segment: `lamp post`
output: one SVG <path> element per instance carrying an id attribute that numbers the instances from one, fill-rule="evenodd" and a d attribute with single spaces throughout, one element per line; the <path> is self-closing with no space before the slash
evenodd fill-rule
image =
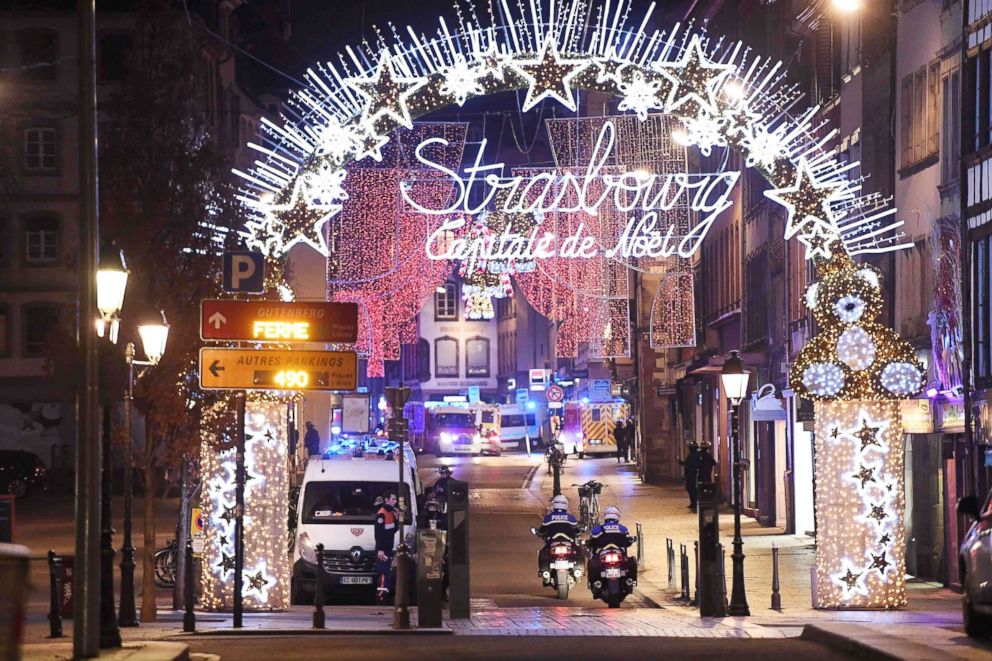
<path id="1" fill-rule="evenodd" d="M 111 407 L 105 404 L 103 413 L 102 448 L 102 474 L 100 494 L 100 625 L 99 648 L 119 648 L 122 643 L 115 610 L 113 576 L 113 564 L 114 558 L 111 504 Z M 119 313 L 122 307 L 129 273 L 124 258 L 123 251 L 109 246 L 100 253 L 100 261 L 96 276 L 97 306 L 101 316 L 97 321 L 97 335 L 108 338 L 116 344 L 119 327 Z"/>
<path id="2" fill-rule="evenodd" d="M 733 466 L 734 531 L 732 560 L 733 570 L 732 593 L 728 612 L 732 616 L 746 616 L 750 615 L 745 593 L 744 578 L 744 564 L 743 543 L 741 535 L 741 500 L 742 496 L 741 453 L 741 444 L 739 424 L 739 407 L 747 393 L 749 374 L 744 368 L 739 352 L 735 349 L 726 360 L 722 369 L 721 378 L 725 394 L 731 403 L 731 430 Z"/>
<path id="3" fill-rule="evenodd" d="M 146 324 L 138 327 L 147 361 L 135 360 L 135 347 L 131 341 L 126 344 L 124 354 L 128 369 L 127 386 L 124 397 L 124 427 L 126 435 L 125 451 L 124 492 L 124 510 L 122 560 L 120 564 L 121 576 L 121 593 L 119 617 L 119 624 L 123 627 L 136 627 L 139 623 L 136 612 L 134 588 L 135 550 L 132 541 L 133 471 L 133 439 L 131 422 L 132 418 L 133 390 L 135 379 L 135 366 L 142 367 L 152 366 L 158 363 L 164 353 L 169 331 L 169 327 L 163 311 L 161 323 Z"/>

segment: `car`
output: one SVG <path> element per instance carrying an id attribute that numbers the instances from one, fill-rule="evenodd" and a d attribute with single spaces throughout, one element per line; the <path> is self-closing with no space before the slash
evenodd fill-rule
<path id="1" fill-rule="evenodd" d="M 974 638 L 988 638 L 992 633 L 992 491 L 989 492 L 980 508 L 977 496 L 972 495 L 961 498 L 958 502 L 957 512 L 975 519 L 963 539 L 959 552 L 959 575 L 962 588 L 962 605 L 964 625 L 967 635 Z"/>
<path id="2" fill-rule="evenodd" d="M 47 472 L 47 467 L 37 455 L 26 451 L 12 450 L 0 450 L 0 493 L 12 495 L 18 498 L 23 498 L 32 492 L 45 487 Z"/>

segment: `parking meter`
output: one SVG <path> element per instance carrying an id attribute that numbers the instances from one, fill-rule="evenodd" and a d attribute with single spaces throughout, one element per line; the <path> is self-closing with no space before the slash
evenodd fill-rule
<path id="1" fill-rule="evenodd" d="M 446 541 L 446 531 L 433 529 L 420 529 L 417 534 L 417 592 L 418 628 L 442 627 L 443 587 L 444 558 Z"/>
<path id="2" fill-rule="evenodd" d="M 459 480 L 449 479 L 447 492 L 448 516 L 449 584 L 449 610 L 451 618 L 468 618 L 470 613 L 469 560 L 469 483 Z"/>
<path id="3" fill-rule="evenodd" d="M 698 578 L 700 615 L 722 617 L 727 615 L 724 580 L 722 575 L 721 558 L 719 546 L 719 496 L 717 485 L 711 482 L 698 482 L 698 500 L 699 550 Z"/>

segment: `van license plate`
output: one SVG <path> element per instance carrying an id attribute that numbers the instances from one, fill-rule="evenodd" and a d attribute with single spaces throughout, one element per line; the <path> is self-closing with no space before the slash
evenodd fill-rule
<path id="1" fill-rule="evenodd" d="M 367 576 L 344 576 L 340 578 L 340 584 L 348 584 L 371 585 L 373 582 L 373 577 Z"/>

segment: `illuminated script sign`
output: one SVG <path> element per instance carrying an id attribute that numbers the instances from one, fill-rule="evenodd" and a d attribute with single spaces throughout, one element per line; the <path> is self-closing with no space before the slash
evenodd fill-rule
<path id="1" fill-rule="evenodd" d="M 441 173 L 454 184 L 453 202 L 442 208 L 427 208 L 411 197 L 409 185 L 400 190 L 406 204 L 419 213 L 446 217 L 427 239 L 426 254 L 431 260 L 462 260 L 471 264 L 478 260 L 508 260 L 527 261 L 557 257 L 587 259 L 604 255 L 609 258 L 662 258 L 676 255 L 687 258 L 696 252 L 718 215 L 732 205 L 730 198 L 740 172 L 657 174 L 643 171 L 610 172 L 617 132 L 612 122 L 605 122 L 586 165 L 573 171 L 539 173 L 535 176 L 502 178 L 505 163 L 482 164 L 487 140 L 482 140 L 472 166 L 464 168 L 465 176 L 425 157 L 424 149 L 433 144 L 447 145 L 445 138 L 431 138 L 420 143 L 415 152 L 417 159 L 428 168 Z M 566 237 L 543 226 L 547 213 L 579 213 L 599 217 L 601 209 L 628 215 L 614 244 L 606 247 L 585 223 L 578 223 Z M 468 238 L 454 235 L 467 224 L 467 218 L 485 211 L 495 198 L 503 201 L 497 210 L 510 214 L 532 214 L 539 222 L 526 234 L 517 233 L 509 223 L 501 233 Z M 689 232 L 680 235 L 663 214 L 679 207 L 699 213 L 699 220 Z"/>

